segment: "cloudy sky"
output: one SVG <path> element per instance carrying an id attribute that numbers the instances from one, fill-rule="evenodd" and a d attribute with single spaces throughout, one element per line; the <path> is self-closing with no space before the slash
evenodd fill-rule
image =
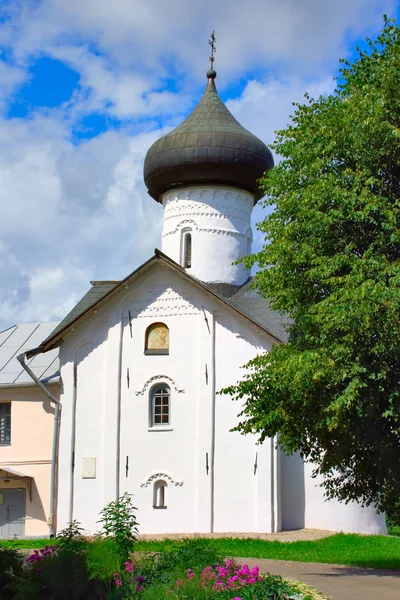
<path id="1" fill-rule="evenodd" d="M 208 39 L 212 28 L 216 31 L 217 43 L 216 64 L 218 89 L 225 102 L 241 123 L 269 144 L 275 131 L 288 123 L 293 101 L 300 101 L 307 90 L 312 96 L 331 92 L 340 57 L 354 57 L 354 48 L 367 36 L 374 37 L 383 25 L 382 14 L 398 17 L 397 0 L 154 0 L 0 0 L 0 329 L 22 322 L 59 320 L 90 287 L 89 279 L 121 279 L 146 259 L 160 243 L 162 208 L 147 195 L 141 176 L 144 154 L 153 141 L 183 120 L 198 101 L 204 89 L 209 52 Z M 254 222 L 261 220 L 263 212 L 258 206 L 254 212 Z M 262 240 L 255 234 L 256 249 Z"/>

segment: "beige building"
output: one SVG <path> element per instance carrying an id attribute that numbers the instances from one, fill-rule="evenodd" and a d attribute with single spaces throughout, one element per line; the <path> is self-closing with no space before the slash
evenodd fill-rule
<path id="1" fill-rule="evenodd" d="M 47 536 L 49 532 L 48 520 L 49 516 L 52 444 L 53 440 L 54 408 L 43 392 L 32 380 L 22 368 L 18 361 L 17 356 L 43 339 L 54 329 L 57 323 L 16 325 L 0 333 L 0 539 Z M 51 394 L 59 399 L 59 377 L 58 350 L 40 355 L 31 360 L 29 365 L 37 377 L 46 384 Z"/>

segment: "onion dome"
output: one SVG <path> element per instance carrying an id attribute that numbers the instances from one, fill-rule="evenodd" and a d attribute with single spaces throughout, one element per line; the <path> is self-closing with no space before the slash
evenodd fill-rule
<path id="1" fill-rule="evenodd" d="M 168 190 L 186 185 L 222 185 L 244 189 L 253 194 L 256 201 L 264 195 L 256 181 L 274 166 L 272 153 L 262 141 L 244 128 L 240 124 L 229 111 L 219 96 L 215 84 L 216 72 L 212 69 L 207 72 L 208 83 L 204 94 L 198 105 L 182 124 L 155 142 L 148 151 L 144 163 L 144 179 L 150 195 L 157 201 L 161 201 L 160 196 Z"/>

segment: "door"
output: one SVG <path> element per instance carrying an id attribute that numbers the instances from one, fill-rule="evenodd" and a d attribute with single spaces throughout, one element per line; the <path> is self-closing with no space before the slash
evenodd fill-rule
<path id="1" fill-rule="evenodd" d="M 0 539 L 12 539 L 24 537 L 25 532 L 26 493 L 26 489 L 0 489 Z"/>

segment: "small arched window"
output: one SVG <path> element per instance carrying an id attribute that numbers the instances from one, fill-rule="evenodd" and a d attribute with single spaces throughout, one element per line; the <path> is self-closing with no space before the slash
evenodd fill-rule
<path id="1" fill-rule="evenodd" d="M 167 326 L 163 323 L 153 323 L 146 329 L 145 340 L 145 354 L 169 354 L 169 330 Z"/>
<path id="2" fill-rule="evenodd" d="M 183 240 L 182 263 L 184 268 L 186 269 L 191 268 L 192 264 L 192 236 L 190 232 L 185 232 L 183 235 Z"/>
<path id="3" fill-rule="evenodd" d="M 150 395 L 150 427 L 159 426 L 165 426 L 170 424 L 170 388 L 163 383 L 152 388 Z"/>
<path id="4" fill-rule="evenodd" d="M 158 480 L 154 483 L 153 490 L 153 508 L 158 509 L 163 509 L 167 508 L 167 483 L 163 480 Z"/>

